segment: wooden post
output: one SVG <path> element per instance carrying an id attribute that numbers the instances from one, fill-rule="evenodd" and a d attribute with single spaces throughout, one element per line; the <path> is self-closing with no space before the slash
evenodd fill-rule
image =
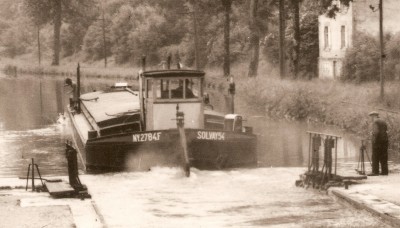
<path id="1" fill-rule="evenodd" d="M 28 188 L 29 179 L 29 176 L 31 168 L 31 163 L 30 165 L 29 163 L 28 168 L 26 179 L 26 192 Z"/>
<path id="2" fill-rule="evenodd" d="M 40 28 L 38 25 L 37 30 L 37 34 L 38 50 L 38 57 L 39 67 L 41 64 L 41 50 L 40 35 Z"/>
<path id="3" fill-rule="evenodd" d="M 176 56 L 177 62 L 177 69 L 181 69 L 180 60 L 179 51 Z"/>
<path id="4" fill-rule="evenodd" d="M 168 55 L 167 60 L 167 69 L 170 69 L 171 65 L 171 55 Z"/>
<path id="5" fill-rule="evenodd" d="M 336 173 L 334 173 L 336 177 L 337 171 L 337 153 L 338 139 L 339 138 L 335 137 L 335 170 L 333 171 Z"/>
<path id="6" fill-rule="evenodd" d="M 40 76 L 39 85 L 40 102 L 40 115 L 42 121 L 43 118 L 43 100 L 42 96 L 43 92 L 42 91 L 42 76 Z"/>
<path id="7" fill-rule="evenodd" d="M 143 55 L 141 61 L 141 66 L 143 73 L 146 69 L 146 56 Z"/>
<path id="8" fill-rule="evenodd" d="M 231 104 L 230 108 L 231 108 L 230 112 L 233 114 L 234 114 L 235 108 L 234 103 L 235 89 L 235 85 L 233 77 L 231 77 L 230 80 L 229 88 L 228 91 L 231 96 Z"/>
<path id="9" fill-rule="evenodd" d="M 80 80 L 80 65 L 78 62 L 77 71 L 77 92 L 76 90 L 77 96 L 77 101 L 74 102 L 77 102 L 77 113 L 80 113 L 81 109 L 80 102 L 80 87 L 81 89 Z"/>
<path id="10" fill-rule="evenodd" d="M 186 136 L 184 128 L 184 113 L 179 111 L 179 105 L 177 105 L 176 110 L 177 111 L 176 114 L 177 126 L 179 133 L 180 138 L 180 142 L 182 149 L 183 159 L 184 165 L 183 163 L 183 168 L 185 172 L 186 177 L 189 177 L 190 175 L 190 162 L 189 158 L 188 151 Z"/>
<path id="11" fill-rule="evenodd" d="M 312 170 L 311 169 L 311 162 L 310 158 L 311 159 L 312 143 L 312 135 L 313 134 L 309 133 L 309 144 L 308 159 L 308 171 Z"/>
<path id="12" fill-rule="evenodd" d="M 146 88 L 145 87 L 146 83 L 141 75 L 139 75 L 139 83 L 140 89 L 139 94 L 140 102 L 141 118 L 142 126 L 142 130 L 145 130 L 146 128 L 146 115 L 145 117 L 146 111 L 144 105 L 145 104 L 144 97 L 144 92 Z M 141 59 L 141 69 L 142 73 L 144 73 L 146 69 L 146 57 L 144 54 Z"/>

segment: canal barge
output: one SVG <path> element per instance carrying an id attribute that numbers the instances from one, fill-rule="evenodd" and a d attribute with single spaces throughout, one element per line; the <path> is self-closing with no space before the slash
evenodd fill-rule
<path id="1" fill-rule="evenodd" d="M 235 114 L 224 114 L 214 111 L 203 93 L 204 77 L 204 71 L 175 69 L 171 70 L 141 71 L 138 76 L 139 90 L 133 90 L 125 83 L 117 83 L 108 90 L 104 91 L 95 91 L 80 95 L 76 101 L 71 100 L 68 111 L 73 133 L 73 141 L 82 161 L 85 170 L 89 172 L 118 171 L 138 171 L 148 170 L 155 166 L 183 166 L 187 172 L 190 167 L 209 170 L 256 166 L 257 162 L 256 147 L 256 135 L 252 133 L 252 128 L 243 126 L 242 116 Z M 79 85 L 79 66 L 78 68 L 78 87 Z"/>

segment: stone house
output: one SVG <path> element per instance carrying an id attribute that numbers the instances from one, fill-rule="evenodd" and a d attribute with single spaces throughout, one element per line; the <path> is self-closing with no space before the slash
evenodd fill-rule
<path id="1" fill-rule="evenodd" d="M 354 0 L 348 7 L 341 4 L 339 0 L 333 2 L 339 9 L 339 11 L 334 18 L 329 18 L 325 15 L 319 15 L 319 22 L 319 78 L 327 78 L 334 79 L 341 76 L 343 62 L 345 55 L 347 49 L 352 46 L 354 37 L 360 32 L 367 33 L 378 37 L 379 29 L 379 13 L 378 8 L 379 0 Z M 384 24 L 384 33 L 395 33 L 400 31 L 400 25 L 397 23 L 400 22 L 400 0 L 383 0 Z"/>

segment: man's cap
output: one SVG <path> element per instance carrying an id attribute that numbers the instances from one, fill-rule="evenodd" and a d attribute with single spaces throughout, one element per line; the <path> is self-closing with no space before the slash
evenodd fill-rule
<path id="1" fill-rule="evenodd" d="M 65 81 L 64 87 L 65 86 L 72 85 L 72 80 L 70 78 L 66 78 Z"/>
<path id="2" fill-rule="evenodd" d="M 379 116 L 379 113 L 377 111 L 373 111 L 369 113 L 369 116 Z"/>

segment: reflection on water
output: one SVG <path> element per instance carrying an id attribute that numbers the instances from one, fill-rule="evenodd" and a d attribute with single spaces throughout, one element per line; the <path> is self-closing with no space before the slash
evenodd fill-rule
<path id="1" fill-rule="evenodd" d="M 34 77 L 25 76 L 21 77 L 0 77 L 0 84 L 0 176 L 26 176 L 28 165 L 33 157 L 38 165 L 42 175 L 50 174 L 55 175 L 63 175 L 67 174 L 67 166 L 65 157 L 64 142 L 69 136 L 69 130 L 64 123 L 57 123 L 57 119 L 60 113 L 64 113 L 64 108 L 68 101 L 69 94 L 70 90 L 64 86 L 64 77 Z M 85 79 L 82 80 L 83 92 L 91 90 L 94 88 L 103 88 L 111 82 L 103 79 L 99 82 Z"/>
<path id="2" fill-rule="evenodd" d="M 359 159 L 361 139 L 352 134 L 347 133 L 342 130 L 336 128 L 297 122 L 291 122 L 275 120 L 270 120 L 263 118 L 249 119 L 249 123 L 253 126 L 257 126 L 254 131 L 259 135 L 259 162 L 261 166 L 286 167 L 292 167 L 307 166 L 309 158 L 309 135 L 306 131 L 318 132 L 341 136 L 337 142 L 337 150 L 333 149 L 332 152 L 337 154 L 338 169 L 344 171 L 354 170 L 357 166 Z M 399 152 L 389 150 L 389 167 L 393 162 L 400 163 Z M 364 161 L 368 162 L 372 152 L 370 142 L 367 146 L 367 155 Z M 320 164 L 322 165 L 324 143 L 323 140 L 320 149 Z M 368 171 L 371 165 L 366 165 Z M 335 159 L 334 153 L 332 158 Z"/>
<path id="3" fill-rule="evenodd" d="M 64 143 L 68 136 L 69 131 L 64 125 L 55 123 L 59 113 L 64 113 L 64 108 L 68 101 L 70 88 L 64 86 L 64 77 L 25 77 L 0 77 L 0 176 L 20 175 L 26 175 L 26 169 L 31 157 L 35 159 L 44 174 L 66 174 L 66 160 L 64 156 Z M 348 166 L 354 166 L 358 160 L 358 151 L 360 140 L 336 129 L 310 125 L 306 123 L 302 123 L 272 120 L 261 117 L 247 116 L 247 124 L 254 127 L 254 132 L 259 135 L 258 148 L 259 165 L 263 167 L 292 167 L 307 166 L 308 156 L 308 139 L 307 130 L 336 134 L 345 137 L 338 142 L 338 162 Z M 113 84 L 116 80 L 94 79 L 88 79 L 84 77 L 81 83 L 83 92 L 104 89 Z M 217 110 L 227 110 L 226 104 L 229 100 L 215 92 L 211 92 L 211 102 Z M 390 159 L 398 161 L 398 153 L 390 153 Z M 247 110 L 238 110 L 239 113 L 243 113 Z"/>

